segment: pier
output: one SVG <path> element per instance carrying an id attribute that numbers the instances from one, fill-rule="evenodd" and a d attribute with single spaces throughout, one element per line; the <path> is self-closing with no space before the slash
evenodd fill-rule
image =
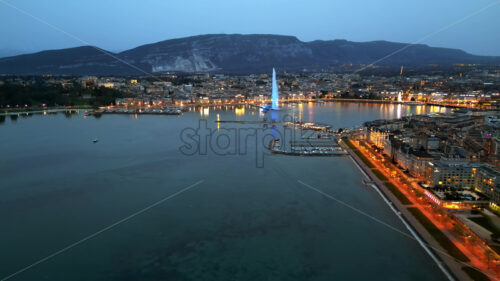
<path id="1" fill-rule="evenodd" d="M 113 107 L 111 108 L 107 108 L 102 108 L 93 111 L 87 112 L 87 115 L 92 115 L 97 116 L 103 114 L 131 114 L 135 115 L 138 114 L 145 115 L 143 114 L 156 115 L 181 115 L 184 109 L 177 107 L 155 107 L 149 108 L 151 107 L 129 108 L 117 108 Z"/>
<path id="2" fill-rule="evenodd" d="M 219 123 L 226 123 L 243 124 L 268 124 L 275 125 L 279 124 L 278 122 L 260 121 L 249 121 L 231 120 L 217 120 L 214 122 Z"/>

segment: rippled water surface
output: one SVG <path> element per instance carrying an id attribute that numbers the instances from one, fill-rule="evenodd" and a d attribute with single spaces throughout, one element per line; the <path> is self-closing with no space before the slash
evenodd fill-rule
<path id="1" fill-rule="evenodd" d="M 365 121 L 383 118 L 395 118 L 410 114 L 445 111 L 435 107 L 353 103 L 325 103 L 288 106 L 283 111 L 262 113 L 256 108 L 209 108 L 194 110 L 179 116 L 154 116 L 104 115 L 100 118 L 84 117 L 83 113 L 68 115 L 62 113 L 5 119 L 0 126 L 0 279 L 45 257 L 199 181 L 202 183 L 70 249 L 15 276 L 11 280 L 366 280 L 444 280 L 443 274 L 416 242 L 335 202 L 299 183 L 300 180 L 405 231 L 404 227 L 374 190 L 361 183 L 362 175 L 348 157 L 299 157 L 264 155 L 262 168 L 257 165 L 259 146 L 251 137 L 242 145 L 230 140 L 229 147 L 238 146 L 236 155 L 219 155 L 209 148 L 205 153 L 184 154 L 178 149 L 187 144 L 180 138 L 183 130 L 196 130 L 202 118 L 210 129 L 217 131 L 215 120 L 257 121 L 251 124 L 221 123 L 218 129 L 258 129 L 264 126 L 257 122 L 287 115 L 299 120 L 326 123 L 338 129 L 359 126 Z"/>

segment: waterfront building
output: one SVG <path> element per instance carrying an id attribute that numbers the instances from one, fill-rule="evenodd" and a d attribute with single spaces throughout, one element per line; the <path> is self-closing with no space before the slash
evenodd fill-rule
<path id="1" fill-rule="evenodd" d="M 433 187 L 449 187 L 455 190 L 473 190 L 481 193 L 488 197 L 491 202 L 497 205 L 500 205 L 500 172 L 489 165 L 483 163 L 465 162 L 454 162 L 438 161 L 436 162 L 429 162 L 429 167 L 427 170 L 427 184 Z"/>
<path id="2" fill-rule="evenodd" d="M 454 162 L 437 161 L 435 162 L 429 162 L 426 177 L 428 184 L 434 187 L 449 187 L 456 190 L 471 189 L 474 187 L 475 183 L 476 172 L 483 164 L 462 161 Z"/>
<path id="3" fill-rule="evenodd" d="M 425 174 L 428 167 L 428 163 L 433 160 L 433 156 L 427 153 L 425 149 L 414 149 L 408 145 L 401 145 L 399 151 L 398 149 L 394 158 L 401 167 L 406 170 L 412 175 L 416 177 L 425 177 Z"/>
<path id="4" fill-rule="evenodd" d="M 381 149 L 385 147 L 386 142 L 388 142 L 388 137 L 389 133 L 386 131 L 374 130 L 370 130 L 368 136 L 369 141 L 375 145 L 376 147 L 381 148 Z"/>
<path id="5" fill-rule="evenodd" d="M 484 194 L 489 197 L 491 201 L 497 205 L 500 205 L 500 172 L 496 170 L 488 165 L 484 165 L 476 172 L 476 184 L 475 186 L 476 190 Z"/>

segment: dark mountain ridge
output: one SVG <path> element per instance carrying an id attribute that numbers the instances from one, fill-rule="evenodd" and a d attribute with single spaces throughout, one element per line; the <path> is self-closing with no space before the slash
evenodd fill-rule
<path id="1" fill-rule="evenodd" d="M 367 65 L 389 56 L 375 64 L 378 68 L 399 68 L 402 64 L 406 67 L 424 68 L 430 65 L 438 65 L 445 68 L 461 63 L 466 64 L 500 64 L 500 57 L 482 56 L 471 55 L 461 50 L 455 49 L 430 47 L 422 44 L 411 45 L 384 41 L 360 42 L 353 42 L 345 40 L 320 40 L 304 42 L 292 36 L 257 34 L 244 35 L 238 34 L 210 34 L 167 40 L 144 45 L 118 53 L 108 52 L 92 46 L 85 46 L 65 49 L 44 51 L 36 53 L 0 58 L 0 74 L 33 75 L 49 74 L 60 75 L 145 75 L 145 73 L 180 72 L 256 73 L 269 72 L 270 67 L 276 67 L 281 70 L 298 71 L 340 70 L 344 64 Z"/>

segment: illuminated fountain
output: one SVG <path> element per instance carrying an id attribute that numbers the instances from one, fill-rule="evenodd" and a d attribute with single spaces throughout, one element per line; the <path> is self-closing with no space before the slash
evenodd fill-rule
<path id="1" fill-rule="evenodd" d="M 279 98 L 278 87 L 276 79 L 276 73 L 274 68 L 273 67 L 272 84 L 272 91 L 271 104 L 267 104 L 262 106 L 262 110 L 266 111 L 271 110 L 279 110 Z"/>
<path id="2" fill-rule="evenodd" d="M 279 98 L 278 87 L 276 79 L 276 73 L 274 68 L 273 67 L 272 82 L 272 98 L 271 109 L 274 110 L 278 110 L 279 108 Z"/>

